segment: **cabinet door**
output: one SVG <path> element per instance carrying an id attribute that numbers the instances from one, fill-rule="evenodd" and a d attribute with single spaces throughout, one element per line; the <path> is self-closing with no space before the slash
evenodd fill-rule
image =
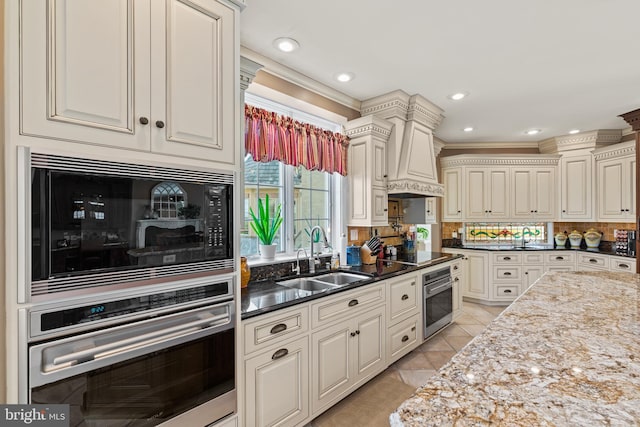
<path id="1" fill-rule="evenodd" d="M 388 226 L 389 223 L 388 218 L 388 196 L 386 188 L 374 188 L 370 190 L 371 194 L 373 206 L 370 208 L 371 214 L 371 220 L 370 224 L 373 226 Z"/>
<path id="2" fill-rule="evenodd" d="M 143 125 L 138 121 L 142 117 L 150 118 L 150 75 L 149 2 L 120 0 L 89 2 L 82 0 L 31 0 L 21 2 L 20 29 L 21 79 L 20 100 L 22 116 L 21 133 L 30 135 L 124 148 L 148 150 L 150 146 L 149 125 Z"/>
<path id="3" fill-rule="evenodd" d="M 461 221 L 463 217 L 462 212 L 462 197 L 463 191 L 462 168 L 454 168 L 452 169 L 447 169 L 443 171 L 443 176 L 445 191 L 443 213 L 443 221 Z"/>
<path id="4" fill-rule="evenodd" d="M 378 141 L 374 141 L 372 145 L 373 164 L 372 179 L 372 185 L 384 188 L 386 191 L 387 179 L 387 164 L 386 147 L 385 143 Z"/>
<path id="5" fill-rule="evenodd" d="M 513 170 L 512 175 L 511 213 L 513 218 L 532 219 L 534 211 L 532 189 L 534 189 L 533 178 L 533 174 L 531 170 Z"/>
<path id="6" fill-rule="evenodd" d="M 351 360 L 353 356 L 351 354 L 352 349 L 351 344 L 352 337 L 350 335 L 353 331 L 352 322 L 344 322 L 324 329 L 312 335 L 312 352 L 313 356 L 312 379 L 312 389 L 313 409 L 314 413 L 330 404 L 350 387 L 354 374 Z"/>
<path id="7" fill-rule="evenodd" d="M 463 284 L 463 280 L 462 275 L 453 276 L 452 287 L 452 291 L 453 305 L 452 303 L 453 311 L 453 315 L 454 319 L 460 315 L 463 307 L 462 302 L 462 291 L 461 287 Z"/>
<path id="8" fill-rule="evenodd" d="M 593 188 L 592 154 L 586 154 L 569 157 L 564 157 L 560 159 L 561 182 L 561 208 L 560 219 L 565 219 L 569 220 L 574 219 L 589 220 L 593 219 Z"/>
<path id="9" fill-rule="evenodd" d="M 152 38 L 152 105 L 151 142 L 153 151 L 166 154 L 230 163 L 234 163 L 235 139 L 236 83 L 235 62 L 236 51 L 234 25 L 234 9 L 214 0 L 194 0 L 187 2 L 176 0 L 154 1 L 151 6 Z"/>
<path id="10" fill-rule="evenodd" d="M 388 291 L 388 321 L 392 324 L 412 313 L 416 312 L 419 308 L 418 304 L 420 304 L 422 291 L 417 278 L 415 275 L 404 275 L 399 278 L 390 280 L 387 287 Z"/>
<path id="11" fill-rule="evenodd" d="M 523 279 L 524 291 L 535 282 L 539 278 L 544 274 L 544 269 L 543 265 L 534 265 L 528 266 L 524 265 L 524 274 Z"/>
<path id="12" fill-rule="evenodd" d="M 492 219 L 500 219 L 509 217 L 509 170 L 505 168 L 503 169 L 495 169 L 493 168 L 488 171 L 488 179 L 485 183 L 489 186 L 485 190 L 486 201 L 485 205 L 488 209 L 488 217 Z"/>
<path id="13" fill-rule="evenodd" d="M 356 382 L 360 383 L 381 371 L 386 367 L 385 360 L 386 345 L 385 318 L 385 307 L 379 307 L 379 308 L 358 317 L 355 326 L 355 336 L 352 342 L 355 347 L 354 356 L 354 372 L 357 376 Z"/>
<path id="14" fill-rule="evenodd" d="M 266 426 L 295 425 L 306 419 L 309 415 L 309 356 L 308 337 L 304 337 L 274 350 L 265 352 L 245 361 L 245 382 L 246 402 L 245 421 L 247 426 Z"/>
<path id="15" fill-rule="evenodd" d="M 630 199 L 628 203 L 627 219 L 631 222 L 636 222 L 636 184 L 637 168 L 636 157 L 628 158 L 627 169 L 629 178 L 626 179 L 630 186 L 630 188 L 627 194 L 629 195 Z"/>
<path id="16" fill-rule="evenodd" d="M 485 299 L 488 298 L 488 268 L 489 270 L 488 254 L 484 253 L 478 253 L 466 252 L 466 264 L 465 272 L 467 277 L 466 280 L 466 286 L 463 291 L 463 296 Z"/>
<path id="17" fill-rule="evenodd" d="M 540 168 L 533 171 L 534 176 L 533 183 L 533 187 L 531 193 L 533 201 L 534 217 L 538 220 L 554 220 L 556 215 L 555 202 L 557 193 L 556 190 L 556 168 Z"/>
<path id="18" fill-rule="evenodd" d="M 625 166 L 621 159 L 607 161 L 602 161 L 598 163 L 598 220 L 618 220 L 626 218 L 625 209 L 626 202 L 630 198 L 622 184 L 625 183 L 624 177 L 626 174 Z"/>
<path id="19" fill-rule="evenodd" d="M 464 217 L 467 219 L 485 219 L 487 214 L 487 209 L 485 203 L 485 190 L 488 186 L 487 182 L 488 178 L 484 169 L 467 169 L 465 173 L 465 194 Z"/>

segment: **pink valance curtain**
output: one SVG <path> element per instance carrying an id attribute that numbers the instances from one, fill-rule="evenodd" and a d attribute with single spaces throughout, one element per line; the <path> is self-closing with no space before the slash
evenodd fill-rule
<path id="1" fill-rule="evenodd" d="M 273 112 L 245 104 L 245 152 L 251 155 L 254 161 L 263 162 L 268 162 L 276 160 L 292 166 L 302 166 L 309 170 L 314 170 L 347 175 L 347 152 L 349 141 L 348 137 L 339 133 L 335 133 L 304 123 L 296 121 L 289 117 L 279 115 Z"/>

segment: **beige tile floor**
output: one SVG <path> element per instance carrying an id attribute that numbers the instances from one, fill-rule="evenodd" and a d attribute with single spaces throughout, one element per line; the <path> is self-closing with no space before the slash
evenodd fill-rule
<path id="1" fill-rule="evenodd" d="M 388 426 L 388 416 L 419 387 L 442 366 L 447 363 L 454 354 L 465 346 L 475 336 L 481 333 L 489 323 L 503 311 L 505 307 L 495 307 L 465 302 L 463 306 L 463 314 L 452 324 L 392 365 L 382 373 L 311 422 L 307 427 L 365 427 Z"/>

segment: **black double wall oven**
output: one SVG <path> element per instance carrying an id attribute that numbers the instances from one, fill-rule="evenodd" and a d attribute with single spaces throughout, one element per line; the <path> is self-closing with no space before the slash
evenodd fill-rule
<path id="1" fill-rule="evenodd" d="M 18 291 L 19 334 L 25 341 L 20 343 L 19 399 L 21 403 L 70 404 L 70 426 L 92 426 L 207 425 L 236 411 L 234 260 L 232 217 L 234 174 L 230 172 L 134 164 L 30 152 L 23 147 L 19 150 L 23 218 L 18 225 L 28 244 L 19 265 L 25 273 Z"/>

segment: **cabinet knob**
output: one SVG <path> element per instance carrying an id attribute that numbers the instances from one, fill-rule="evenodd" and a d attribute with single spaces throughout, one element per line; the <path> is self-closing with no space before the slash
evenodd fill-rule
<path id="1" fill-rule="evenodd" d="M 387 212 L 388 210 L 388 208 L 384 208 L 383 211 Z"/>
<path id="2" fill-rule="evenodd" d="M 456 265 L 452 268 L 455 270 L 458 270 L 459 269 L 458 265 Z"/>
<path id="3" fill-rule="evenodd" d="M 566 210 L 562 210 L 563 213 L 566 213 Z"/>
<path id="4" fill-rule="evenodd" d="M 147 125 L 149 123 L 149 119 L 146 117 L 140 117 L 139 119 L 139 123 L 143 125 Z"/>
<path id="5" fill-rule="evenodd" d="M 621 212 L 625 212 L 625 209 L 621 209 Z"/>
<path id="6" fill-rule="evenodd" d="M 288 354 L 288 349 L 284 348 L 276 351 L 272 356 L 272 360 L 276 360 L 285 356 Z"/>
<path id="7" fill-rule="evenodd" d="M 461 210 L 458 210 L 457 213 L 461 213 Z"/>
<path id="8" fill-rule="evenodd" d="M 358 336 L 360 333 L 360 332 L 361 331 L 357 330 L 355 331 Z"/>
<path id="9" fill-rule="evenodd" d="M 526 272 L 525 271 L 525 275 L 528 275 L 530 273 Z"/>
<path id="10" fill-rule="evenodd" d="M 351 332 L 350 335 L 351 337 L 355 337 L 356 333 L 355 332 Z"/>
<path id="11" fill-rule="evenodd" d="M 384 173 L 383 178 L 387 178 L 388 176 L 389 175 L 385 174 Z"/>
<path id="12" fill-rule="evenodd" d="M 165 124 L 164 122 L 159 120 L 155 122 L 157 128 L 164 128 Z"/>
<path id="13" fill-rule="evenodd" d="M 457 276 L 454 280 L 456 282 L 458 282 L 460 280 Z"/>
<path id="14" fill-rule="evenodd" d="M 403 294 L 405 295 L 402 295 L 401 300 L 405 301 L 405 300 L 409 299 L 409 296 L 407 294 Z"/>

